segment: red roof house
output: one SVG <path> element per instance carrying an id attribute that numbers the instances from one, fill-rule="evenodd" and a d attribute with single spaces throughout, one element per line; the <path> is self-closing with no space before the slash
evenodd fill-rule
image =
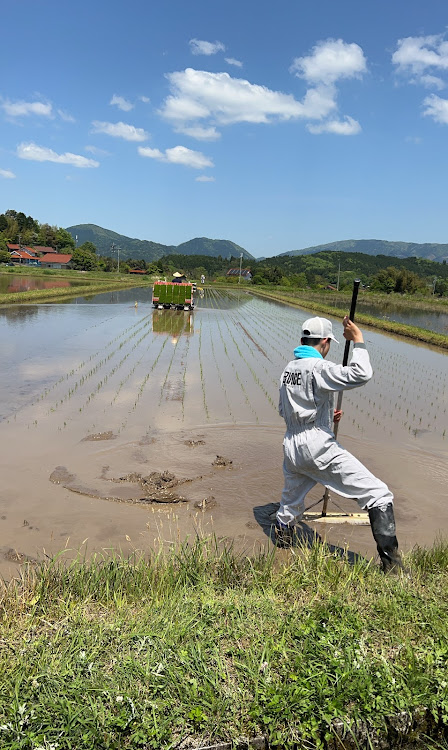
<path id="1" fill-rule="evenodd" d="M 48 268 L 66 268 L 72 259 L 72 255 L 67 254 L 53 253 L 48 253 L 40 258 L 40 264 Z"/>
<path id="2" fill-rule="evenodd" d="M 13 243 L 6 243 L 8 251 L 10 252 L 17 251 L 25 251 L 32 255 L 34 255 L 34 253 L 33 249 L 29 246 L 25 246 Z"/>
<path id="3" fill-rule="evenodd" d="M 33 249 L 35 253 L 39 254 L 43 254 L 54 253 L 55 251 L 53 247 L 47 246 L 34 246 Z"/>
<path id="4" fill-rule="evenodd" d="M 14 250 L 10 251 L 10 255 L 12 263 L 23 264 L 27 264 L 38 263 L 38 259 L 37 256 L 23 249 Z"/>

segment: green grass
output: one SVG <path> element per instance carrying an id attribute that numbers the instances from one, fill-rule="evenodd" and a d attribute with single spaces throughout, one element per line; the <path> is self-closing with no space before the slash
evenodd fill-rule
<path id="1" fill-rule="evenodd" d="M 113 554 L 67 562 L 64 554 L 23 571 L 21 579 L 4 585 L 0 598 L 0 748 L 64 748 L 175 748 L 193 738 L 197 744 L 265 735 L 275 748 L 369 747 L 376 737 L 394 734 L 392 716 L 404 717 L 417 738 L 425 734 L 440 742 L 439 729 L 448 723 L 447 657 L 448 653 L 448 543 L 440 542 L 431 549 L 416 549 L 408 558 L 413 577 L 384 577 L 374 564 L 361 561 L 352 566 L 318 546 L 311 550 L 292 550 L 281 558 L 272 551 L 250 557 L 212 539 L 198 540 L 156 553 L 136 554 L 130 560 Z"/>

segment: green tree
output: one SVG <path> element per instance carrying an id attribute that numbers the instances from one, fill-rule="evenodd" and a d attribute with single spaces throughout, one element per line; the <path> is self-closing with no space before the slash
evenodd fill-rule
<path id="1" fill-rule="evenodd" d="M 11 258 L 10 253 L 5 249 L 1 249 L 0 247 L 0 263 L 6 263 L 10 262 Z"/>
<path id="2" fill-rule="evenodd" d="M 80 245 L 78 249 L 81 250 L 88 252 L 94 255 L 98 254 L 97 253 L 97 247 L 92 243 L 93 242 L 87 241 Z M 73 246 L 74 248 L 74 244 L 73 242 Z"/>
<path id="3" fill-rule="evenodd" d="M 98 267 L 98 260 L 95 254 L 87 250 L 85 250 L 80 247 L 75 249 L 72 256 L 72 262 L 75 269 L 88 271 L 91 270 L 96 270 Z"/>
<path id="4" fill-rule="evenodd" d="M 53 227 L 46 223 L 41 224 L 38 232 L 37 244 L 40 245 L 49 247 L 56 248 L 57 241 L 56 237 L 57 233 L 57 228 Z"/>
<path id="5" fill-rule="evenodd" d="M 60 252 L 61 247 L 75 249 L 75 242 L 72 236 L 68 231 L 63 228 L 52 228 L 56 229 L 55 236 L 55 245 L 56 249 Z M 91 242 L 87 244 L 92 244 Z M 96 253 L 96 247 L 95 250 Z"/>

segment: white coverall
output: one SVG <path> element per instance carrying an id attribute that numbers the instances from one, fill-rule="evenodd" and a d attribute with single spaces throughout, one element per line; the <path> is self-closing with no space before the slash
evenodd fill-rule
<path id="1" fill-rule="evenodd" d="M 326 361 L 322 358 L 307 357 L 291 361 L 284 370 L 280 382 L 279 413 L 285 420 L 287 428 L 283 443 L 284 455 L 283 469 L 285 482 L 277 518 L 282 524 L 292 525 L 301 519 L 304 509 L 304 497 L 318 482 L 344 497 L 356 499 L 361 509 L 385 506 L 393 502 L 393 496 L 386 485 L 365 468 L 363 464 L 338 443 L 333 434 L 334 392 L 358 387 L 369 381 L 373 374 L 368 353 L 364 343 L 355 343 L 350 364 L 345 367 Z"/>

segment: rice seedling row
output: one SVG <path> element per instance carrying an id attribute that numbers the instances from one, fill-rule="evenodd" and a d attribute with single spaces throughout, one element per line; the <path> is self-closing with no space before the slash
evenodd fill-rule
<path id="1" fill-rule="evenodd" d="M 235 357 L 229 355 L 229 351 L 221 328 L 221 323 L 217 318 L 217 323 L 218 329 L 223 345 L 225 354 L 228 357 L 236 379 L 242 391 L 244 398 L 244 400 L 249 409 L 252 413 L 257 423 L 259 422 L 258 414 L 253 405 L 250 399 L 246 389 L 241 379 L 237 368 L 235 364 Z M 231 336 L 233 343 L 235 343 L 233 337 Z"/>
<path id="2" fill-rule="evenodd" d="M 105 357 L 98 362 L 71 387 L 68 390 L 50 409 L 47 414 L 56 411 L 63 403 L 71 398 L 77 390 L 83 386 L 109 362 L 110 362 L 117 353 L 126 346 L 141 332 L 145 331 L 133 345 L 130 350 L 97 384 L 95 389 L 91 393 L 87 400 L 79 410 L 82 411 L 89 402 L 107 381 L 121 366 L 148 334 L 145 330 L 150 323 L 149 319 L 145 324 L 138 328 Z"/>
<path id="3" fill-rule="evenodd" d="M 198 356 L 200 372 L 200 376 L 202 393 L 202 398 L 207 422 L 210 422 L 210 417 L 207 403 L 205 385 L 204 371 L 203 367 L 202 348 L 202 330 L 203 324 L 201 323 L 199 330 L 199 343 Z"/>
<path id="4" fill-rule="evenodd" d="M 96 383 L 96 387 L 89 394 L 82 405 L 78 408 L 78 412 L 82 413 L 84 410 L 97 395 L 111 378 L 121 369 L 123 365 L 131 356 L 144 339 L 149 335 L 149 332 L 145 332 L 133 345 L 131 349 L 125 354 L 117 364 Z M 137 362 L 127 375 L 123 378 L 122 383 L 126 382 L 133 373 L 138 363 Z M 110 357 L 109 357 L 104 361 L 109 361 Z"/>
<path id="5" fill-rule="evenodd" d="M 210 340 L 210 346 L 212 354 L 222 391 L 224 395 L 227 407 L 228 413 L 233 423 L 237 422 L 236 421 L 229 399 L 226 385 L 225 384 L 221 372 L 221 368 L 218 361 L 215 349 L 215 344 L 211 328 L 209 328 Z"/>
<path id="6" fill-rule="evenodd" d="M 270 405 L 277 411 L 277 407 L 270 393 L 257 374 L 247 360 L 234 337 L 226 318 L 224 321 L 240 356 L 247 366 L 257 386 L 260 388 Z M 260 360 L 260 356 L 255 354 L 254 350 L 249 344 L 246 337 L 242 334 L 240 334 L 242 343 L 250 354 L 256 361 L 259 369 L 264 369 L 269 378 L 269 373 L 267 369 Z M 233 330 L 240 332 L 238 325 L 239 323 L 233 315 L 231 318 L 234 324 Z"/>
<path id="7" fill-rule="evenodd" d="M 135 327 L 135 323 L 122 331 L 99 350 L 91 354 L 87 359 L 80 362 L 76 367 L 71 369 L 68 373 L 64 374 L 49 387 L 47 388 L 33 401 L 28 406 L 32 406 L 41 401 L 60 385 L 81 371 L 85 367 L 93 361 L 122 338 L 128 335 L 131 330 Z M 149 324 L 144 322 L 150 317 L 146 315 L 143 321 L 139 321 L 138 327 Z"/>

